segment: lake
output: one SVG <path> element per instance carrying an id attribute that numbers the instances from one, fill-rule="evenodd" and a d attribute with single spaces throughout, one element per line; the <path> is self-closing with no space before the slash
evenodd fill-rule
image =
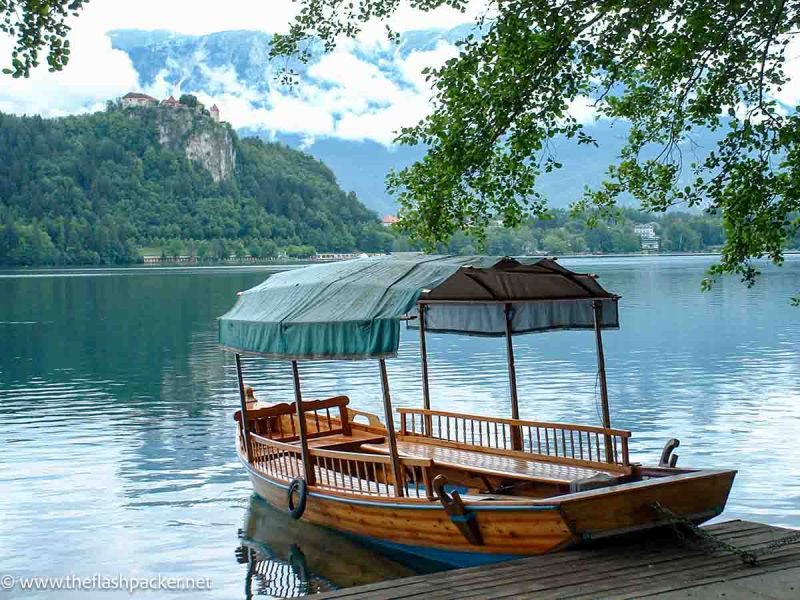
<path id="1" fill-rule="evenodd" d="M 291 595 L 409 574 L 410 570 L 325 530 L 291 520 L 253 497 L 247 476 L 235 457 L 232 412 L 239 406 L 233 358 L 217 348 L 215 319 L 235 302 L 236 292 L 260 283 L 269 273 L 268 267 L 232 268 L 0 271 L 0 575 L 152 577 L 158 575 L 209 579 L 212 591 L 193 594 L 193 598 L 240 598 Z M 800 290 L 800 259 L 790 256 L 782 268 L 768 266 L 752 290 L 730 278 L 703 294 L 699 284 L 711 256 L 563 259 L 564 266 L 598 274 L 604 287 L 621 295 L 621 329 L 604 334 L 613 426 L 632 430 L 631 456 L 639 462 L 655 462 L 669 437 L 681 439 L 679 465 L 740 469 L 723 519 L 746 518 L 800 529 L 800 312 L 788 300 Z M 600 424 L 593 333 L 555 332 L 515 338 L 521 418 Z M 432 408 L 497 415 L 509 414 L 504 340 L 430 335 L 429 344 Z M 354 363 L 301 363 L 304 398 L 346 393 L 355 407 L 382 414 L 378 364 Z M 406 329 L 397 358 L 387 362 L 394 406 L 421 406 L 417 335 Z M 290 365 L 246 358 L 245 377 L 262 401 L 292 401 Z M 180 593 L 154 590 L 147 598 L 173 598 Z M 61 592 L 58 598 L 84 598 L 83 591 Z M 18 589 L 10 597 L 38 597 Z"/>

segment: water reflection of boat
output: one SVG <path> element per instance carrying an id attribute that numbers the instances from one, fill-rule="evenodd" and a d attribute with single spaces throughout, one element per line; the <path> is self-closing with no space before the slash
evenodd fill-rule
<path id="1" fill-rule="evenodd" d="M 329 590 L 334 588 L 319 578 L 311 577 L 302 565 L 302 553 L 289 562 L 276 560 L 262 549 L 254 547 L 242 540 L 242 544 L 237 550 L 237 560 L 241 563 L 247 563 L 247 568 L 245 586 L 245 596 L 247 600 L 260 596 L 265 596 L 271 598 L 293 598 Z"/>
<path id="2" fill-rule="evenodd" d="M 548 259 L 419 256 L 410 258 L 380 257 L 309 267 L 277 275 L 240 296 L 236 306 L 220 319 L 220 342 L 236 354 L 242 410 L 236 412 L 238 451 L 258 495 L 296 517 L 341 531 L 393 551 L 460 566 L 560 550 L 584 541 L 659 527 L 680 518 L 700 523 L 723 512 L 736 471 L 677 468 L 671 454 L 675 444 L 668 444 L 658 466 L 644 466 L 629 459 L 629 431 L 611 428 L 601 330 L 618 327 L 618 297 L 602 288 L 593 276 L 573 272 Z M 603 411 L 601 426 L 521 420 L 519 416 L 512 336 L 561 329 L 593 330 L 598 360 L 597 374 Z M 471 415 L 430 409 L 425 331 L 506 337 L 512 418 Z M 378 359 L 383 392 L 384 420 L 352 409 L 346 396 L 303 401 L 297 361 L 315 359 Z M 423 408 L 400 408 L 400 432 L 395 431 L 385 359 L 397 353 L 401 321 L 420 328 Z M 295 403 L 268 405 L 250 401 L 242 376 L 239 354 L 245 353 L 292 361 Z"/>
<path id="3" fill-rule="evenodd" d="M 241 544 L 236 553 L 240 563 L 247 564 L 246 585 L 246 597 L 268 596 L 280 598 L 291 598 L 324 591 L 412 575 L 414 572 L 364 547 L 333 531 L 316 526 L 304 521 L 291 519 L 285 512 L 275 509 L 255 495 L 251 501 L 240 536 Z"/>

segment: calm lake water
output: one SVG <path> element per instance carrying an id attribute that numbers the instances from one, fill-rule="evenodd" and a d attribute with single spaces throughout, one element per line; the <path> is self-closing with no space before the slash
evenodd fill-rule
<path id="1" fill-rule="evenodd" d="M 238 405 L 233 360 L 217 349 L 215 319 L 234 303 L 236 292 L 261 282 L 270 272 L 265 268 L 127 269 L 68 272 L 0 272 L 0 574 L 210 577 L 212 591 L 192 598 L 230 598 L 284 596 L 409 574 L 408 570 L 331 532 L 291 520 L 255 499 L 234 451 L 232 413 Z M 599 274 L 601 283 L 621 295 L 621 330 L 604 335 L 613 425 L 633 430 L 631 453 L 640 462 L 654 462 L 669 437 L 681 439 L 679 466 L 736 467 L 739 472 L 724 518 L 745 518 L 800 528 L 800 309 L 790 307 L 788 298 L 800 290 L 800 260 L 790 257 L 782 268 L 766 267 L 755 289 L 727 279 L 705 295 L 698 286 L 711 257 L 641 258 L 562 260 L 566 266 Z M 522 418 L 599 424 L 593 333 L 589 332 L 559 332 L 515 338 Z M 433 408 L 501 415 L 509 413 L 503 340 L 431 335 L 429 347 Z M 355 407 L 381 413 L 378 365 L 369 363 L 302 363 L 301 372 L 306 398 L 348 393 Z M 395 406 L 417 406 L 421 403 L 416 332 L 404 331 L 399 358 L 388 362 Z M 250 359 L 245 364 L 245 376 L 262 400 L 292 400 L 289 365 Z M 147 598 L 189 597 L 175 592 L 149 592 Z M 59 592 L 58 598 L 84 598 L 84 592 Z M 10 597 L 37 597 L 17 590 Z"/>

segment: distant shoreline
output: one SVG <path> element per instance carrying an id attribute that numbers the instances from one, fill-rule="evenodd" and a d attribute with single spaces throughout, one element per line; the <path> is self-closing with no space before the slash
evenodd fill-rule
<path id="1" fill-rule="evenodd" d="M 17 272 L 30 273 L 39 272 L 43 274 L 55 272 L 82 272 L 88 275 L 97 271 L 105 272 L 139 270 L 143 272 L 150 272 L 162 270 L 176 271 L 237 269 L 242 270 L 268 270 L 281 271 L 313 264 L 323 264 L 337 261 L 322 261 L 295 260 L 291 261 L 237 262 L 233 261 L 201 264 L 195 263 L 177 263 L 169 262 L 148 264 L 132 263 L 125 265 L 38 265 L 32 266 L 0 265 L 0 272 Z M 599 254 L 567 254 L 554 257 L 562 260 L 583 259 L 627 259 L 640 258 L 644 259 L 669 257 L 676 258 L 705 257 L 721 256 L 720 252 L 703 252 L 685 253 L 671 252 L 669 253 L 621 253 Z M 791 250 L 784 252 L 784 256 L 800 256 L 800 250 Z M 547 255 L 535 255 L 543 257 Z M 758 260 L 770 260 L 766 258 Z"/>
<path id="2" fill-rule="evenodd" d="M 582 254 L 575 254 L 563 255 L 556 257 L 560 259 L 589 258 L 632 258 L 637 257 L 641 258 L 658 257 L 691 257 L 714 256 L 722 256 L 721 252 L 667 252 L 663 253 L 636 253 Z M 784 256 L 793 255 L 800 255 L 800 250 L 790 250 L 783 252 Z M 768 258 L 756 259 L 759 260 L 769 260 Z"/>

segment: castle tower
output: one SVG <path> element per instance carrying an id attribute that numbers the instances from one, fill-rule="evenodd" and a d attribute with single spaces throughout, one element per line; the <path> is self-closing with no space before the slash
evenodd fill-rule
<path id="1" fill-rule="evenodd" d="M 215 103 L 210 109 L 210 114 L 212 118 L 215 122 L 219 122 L 220 120 L 220 113 L 219 109 Z"/>

